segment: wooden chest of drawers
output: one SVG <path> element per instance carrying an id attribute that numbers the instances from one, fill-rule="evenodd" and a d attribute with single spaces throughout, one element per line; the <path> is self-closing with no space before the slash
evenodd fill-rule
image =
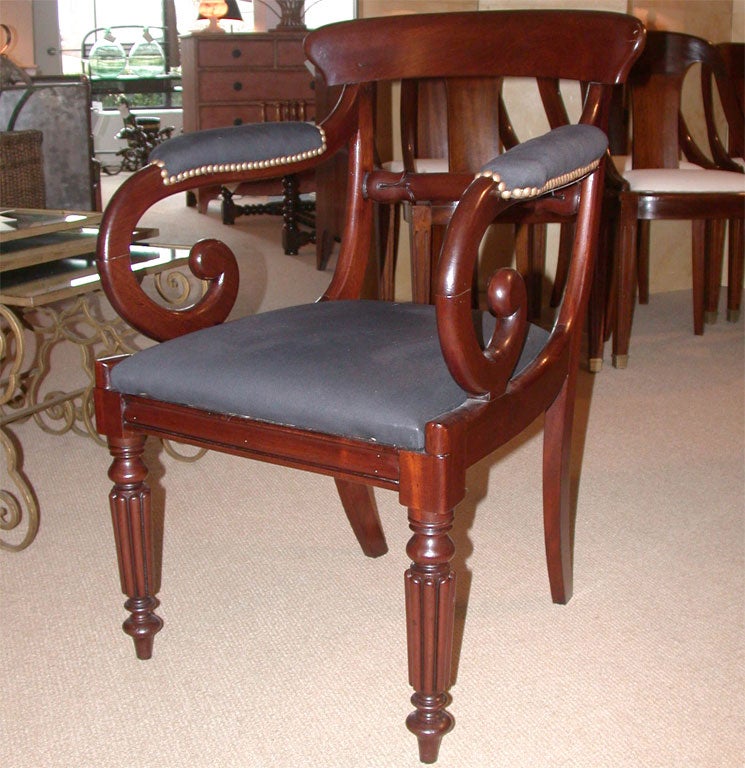
<path id="1" fill-rule="evenodd" d="M 305 66 L 302 42 L 305 32 L 272 32 L 267 33 L 194 35 L 181 38 L 184 131 L 190 131 L 253 122 L 290 119 L 311 120 L 315 118 L 312 76 Z"/>

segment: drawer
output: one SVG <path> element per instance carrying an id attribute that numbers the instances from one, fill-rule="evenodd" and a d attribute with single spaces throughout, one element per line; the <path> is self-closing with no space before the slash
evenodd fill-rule
<path id="1" fill-rule="evenodd" d="M 272 40 L 254 40 L 236 39 L 234 40 L 204 40 L 199 42 L 198 55 L 199 67 L 216 67 L 249 66 L 271 67 L 275 65 L 274 56 L 274 45 Z"/>
<path id="2" fill-rule="evenodd" d="M 260 102 L 231 106 L 202 107 L 199 111 L 200 129 L 205 129 L 259 122 L 281 121 L 290 119 L 312 121 L 315 116 L 315 108 L 313 102 L 301 103 L 297 102 L 281 103 L 276 101 Z"/>
<path id="3" fill-rule="evenodd" d="M 199 109 L 199 129 L 207 129 L 263 121 L 263 112 L 261 104 L 248 104 L 246 105 L 203 107 Z"/>
<path id="4" fill-rule="evenodd" d="M 284 66 L 295 66 L 299 67 L 304 66 L 305 56 L 301 41 L 295 40 L 289 40 L 285 41 L 280 39 L 277 42 L 277 65 L 281 67 Z"/>
<path id="5" fill-rule="evenodd" d="M 305 70 L 246 71 L 240 70 L 212 70 L 200 72 L 198 82 L 199 98 L 202 103 L 264 101 L 268 100 L 303 99 L 310 100 L 313 96 L 311 74 Z"/>

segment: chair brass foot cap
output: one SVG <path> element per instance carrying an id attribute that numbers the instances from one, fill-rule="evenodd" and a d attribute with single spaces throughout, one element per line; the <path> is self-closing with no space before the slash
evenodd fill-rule
<path id="1" fill-rule="evenodd" d="M 603 367 L 603 358 L 590 358 L 588 362 L 589 372 L 596 373 L 601 371 Z"/>
<path id="2" fill-rule="evenodd" d="M 627 368 L 628 362 L 628 355 L 614 355 L 612 363 L 615 368 L 619 369 L 623 369 Z"/>
<path id="3" fill-rule="evenodd" d="M 739 321 L 740 315 L 740 309 L 735 310 L 731 310 L 727 309 L 727 321 L 734 323 Z"/>
<path id="4" fill-rule="evenodd" d="M 704 314 L 704 319 L 705 323 L 710 324 L 716 324 L 718 317 L 718 313 L 715 309 L 715 311 L 706 311 Z"/>

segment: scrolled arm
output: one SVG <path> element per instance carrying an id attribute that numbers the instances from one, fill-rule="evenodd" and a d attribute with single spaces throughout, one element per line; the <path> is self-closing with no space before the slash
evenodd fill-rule
<path id="1" fill-rule="evenodd" d="M 130 246 L 132 235 L 143 213 L 155 202 L 171 192 L 164 194 L 157 167 L 150 165 L 131 177 L 117 191 L 107 207 L 102 220 L 97 246 L 97 264 L 103 288 L 110 302 L 119 315 L 134 328 L 153 339 L 161 341 L 222 322 L 228 315 L 235 301 L 238 288 L 238 268 L 234 255 L 226 245 L 216 240 L 201 240 L 191 248 L 188 264 L 192 275 L 207 282 L 207 289 L 195 304 L 185 309 L 170 309 L 154 301 L 144 292 L 136 275 L 132 269 Z"/>
<path id="2" fill-rule="evenodd" d="M 120 187 L 107 207 L 101 225 L 97 251 L 97 263 L 103 287 L 115 310 L 133 327 L 153 339 L 161 341 L 222 322 L 228 315 L 236 299 L 238 288 L 238 268 L 234 255 L 226 245 L 216 240 L 201 241 L 192 247 L 188 267 L 197 278 L 207 281 L 207 290 L 193 306 L 185 309 L 168 309 L 146 296 L 133 272 L 129 249 L 132 235 L 145 211 L 163 198 L 203 186 L 258 181 L 299 173 L 321 163 L 349 139 L 355 124 L 356 89 L 346 89 L 330 116 L 320 125 L 298 122 L 259 123 L 184 134 L 158 145 L 151 154 L 149 165 L 135 174 Z"/>
<path id="3" fill-rule="evenodd" d="M 576 183 L 596 169 L 607 149 L 607 138 L 602 131 L 588 124 L 562 127 L 519 145 L 487 163 L 460 199 L 447 231 L 438 267 L 435 297 L 438 331 L 444 359 L 455 381 L 473 396 L 492 397 L 505 391 L 521 352 L 527 332 L 527 298 L 523 278 L 513 269 L 501 269 L 489 281 L 487 296 L 488 306 L 497 323 L 491 338 L 482 348 L 474 325 L 472 294 L 472 278 L 480 243 L 487 228 L 502 211 L 513 205 L 532 200 L 560 187 Z"/>

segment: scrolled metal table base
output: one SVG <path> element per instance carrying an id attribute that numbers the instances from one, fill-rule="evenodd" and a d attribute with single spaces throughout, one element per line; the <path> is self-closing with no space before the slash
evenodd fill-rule
<path id="1" fill-rule="evenodd" d="M 46 433 L 61 435 L 71 431 L 105 444 L 95 428 L 92 393 L 94 381 L 94 365 L 96 357 L 136 352 L 139 347 L 137 333 L 117 316 L 108 317 L 101 305 L 101 294 L 97 291 L 76 297 L 67 303 L 22 310 L 20 315 L 0 304 L 0 443 L 4 452 L 8 478 L 14 489 L 0 488 L 0 549 L 16 552 L 23 550 L 32 543 L 39 529 L 39 505 L 31 485 L 21 469 L 19 445 L 6 426 L 32 419 Z M 52 376 L 52 353 L 55 347 L 64 342 L 72 343 L 80 349 L 81 365 L 87 376 L 87 384 L 71 389 L 52 389 L 47 386 Z M 156 274 L 153 283 L 156 292 L 168 303 L 181 304 L 188 301 L 192 288 L 185 275 L 173 271 L 166 275 Z M 202 448 L 192 453 L 183 452 L 172 443 L 164 441 L 164 448 L 169 455 L 181 461 L 197 461 L 205 452 Z M 14 537 L 6 537 L 12 531 L 19 533 Z M 33 351 L 26 343 L 33 340 Z"/>

